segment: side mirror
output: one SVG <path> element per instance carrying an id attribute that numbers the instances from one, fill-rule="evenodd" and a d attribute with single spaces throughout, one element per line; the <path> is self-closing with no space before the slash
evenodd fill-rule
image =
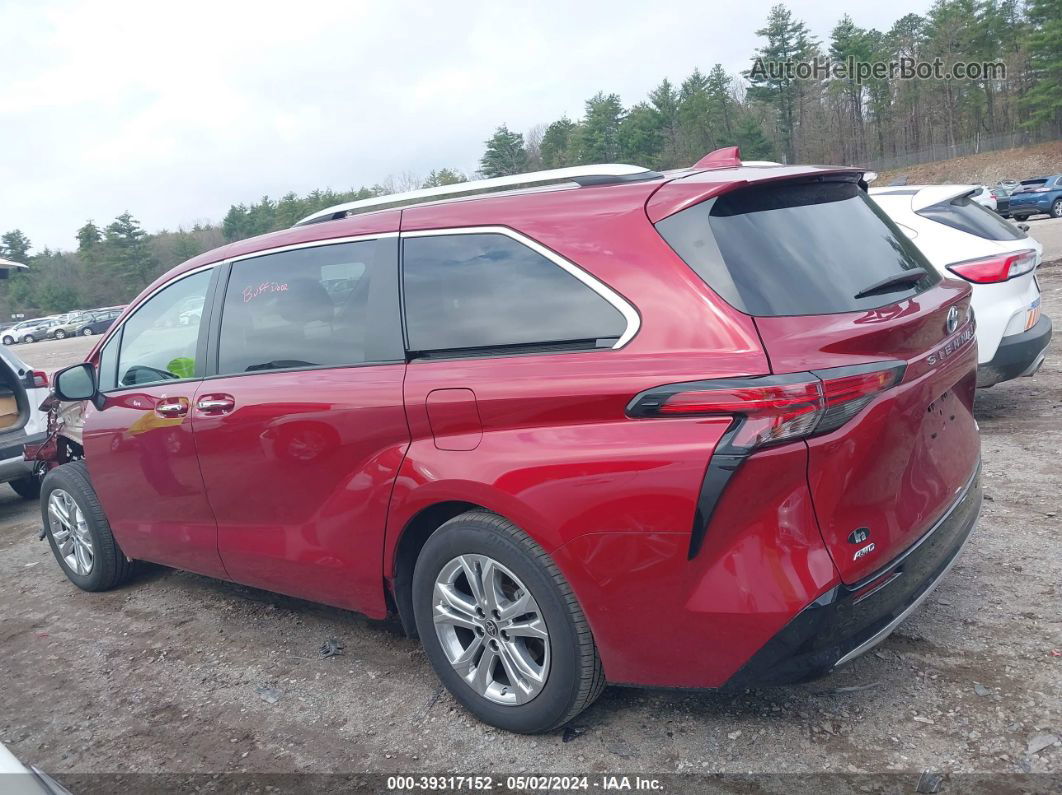
<path id="1" fill-rule="evenodd" d="M 1026 223 L 1020 223 L 1016 225 L 1018 226 L 1018 228 L 1025 232 L 1029 232 L 1030 226 Z"/>
<path id="2" fill-rule="evenodd" d="M 91 400 L 97 395 L 98 391 L 96 372 L 94 366 L 88 363 L 81 363 L 61 370 L 54 377 L 54 390 L 56 397 L 63 401 L 74 401 Z"/>

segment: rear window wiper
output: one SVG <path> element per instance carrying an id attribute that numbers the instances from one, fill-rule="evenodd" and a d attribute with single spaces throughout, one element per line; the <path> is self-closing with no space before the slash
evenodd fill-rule
<path id="1" fill-rule="evenodd" d="M 855 294 L 854 298 L 858 299 L 884 292 L 888 292 L 903 286 L 919 281 L 929 274 L 924 268 L 912 268 L 885 278 L 861 290 Z"/>

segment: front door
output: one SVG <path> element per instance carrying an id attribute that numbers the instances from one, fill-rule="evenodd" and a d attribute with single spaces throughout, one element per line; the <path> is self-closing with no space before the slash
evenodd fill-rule
<path id="1" fill-rule="evenodd" d="M 224 295 L 218 329 L 217 375 L 205 379 L 192 406 L 192 426 L 208 497 L 219 527 L 219 550 L 229 576 L 235 581 L 380 616 L 385 612 L 382 589 L 382 551 L 389 492 L 410 440 L 401 398 L 404 367 L 397 294 L 397 240 L 393 236 L 298 248 L 233 260 Z"/>
<path id="2" fill-rule="evenodd" d="M 181 316 L 190 305 L 203 306 L 216 277 L 216 267 L 180 278 L 145 300 L 102 349 L 96 360 L 103 399 L 102 408 L 87 407 L 83 438 L 89 474 L 116 538 L 127 555 L 213 576 L 226 576 L 217 549 L 217 526 L 207 501 L 192 436 L 191 403 L 202 381 L 205 358 L 200 339 L 200 316 L 183 323 Z"/>

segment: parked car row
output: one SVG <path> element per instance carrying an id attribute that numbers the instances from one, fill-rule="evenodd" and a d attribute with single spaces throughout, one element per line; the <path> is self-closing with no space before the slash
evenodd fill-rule
<path id="1" fill-rule="evenodd" d="M 3 329 L 0 333 L 0 340 L 5 345 L 34 342 L 45 339 L 63 339 L 70 336 L 90 336 L 105 332 L 125 307 L 118 306 L 89 310 L 81 310 L 62 315 L 37 318 L 20 322 Z"/>
<path id="2" fill-rule="evenodd" d="M 1021 181 L 1007 180 L 999 182 L 990 192 L 996 203 L 994 209 L 1005 218 L 1012 217 L 1020 223 L 1037 214 L 1045 214 L 1055 218 L 1062 218 L 1062 175 L 1054 175 L 1031 178 Z"/>
<path id="3" fill-rule="evenodd" d="M 350 202 L 313 214 L 291 228 L 199 255 L 156 280 L 82 363 L 58 372 L 49 438 L 64 441 L 29 453 L 49 467 L 40 493 L 45 536 L 64 575 L 86 592 L 124 584 L 142 559 L 402 622 L 454 697 L 483 721 L 515 732 L 545 732 L 575 718 L 610 682 L 679 688 L 743 688 L 803 681 L 829 672 L 873 648 L 924 602 L 958 558 L 981 512 L 980 443 L 974 412 L 981 324 L 993 378 L 1032 372 L 1051 333 L 1034 284 L 1040 246 L 973 200 L 974 185 L 868 190 L 863 169 L 742 163 L 736 147 L 711 153 L 687 169 L 663 173 L 628 165 L 578 166 Z M 1020 365 L 996 361 L 1005 346 L 1026 360 Z"/>

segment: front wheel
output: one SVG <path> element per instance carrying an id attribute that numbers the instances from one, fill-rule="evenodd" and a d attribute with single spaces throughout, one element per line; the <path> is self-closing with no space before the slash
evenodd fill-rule
<path id="1" fill-rule="evenodd" d="M 1062 198 L 1055 200 L 1052 206 L 1051 215 L 1056 218 L 1062 218 Z"/>
<path id="2" fill-rule="evenodd" d="M 34 336 L 32 335 L 27 335 L 23 337 L 22 342 L 25 343 L 32 343 L 36 341 Z"/>
<path id="3" fill-rule="evenodd" d="M 8 346 L 15 344 L 15 339 L 10 336 L 4 336 L 1 341 L 2 341 L 3 345 Z"/>
<path id="4" fill-rule="evenodd" d="M 510 521 L 485 511 L 471 511 L 448 521 L 428 539 L 417 560 L 413 578 L 413 603 L 418 632 L 435 672 L 457 700 L 482 721 L 503 729 L 521 733 L 538 733 L 555 729 L 574 718 L 597 698 L 605 686 L 604 674 L 587 620 L 567 582 L 543 549 Z"/>
<path id="5" fill-rule="evenodd" d="M 64 339 L 67 335 L 62 329 L 56 331 L 54 335 L 55 339 L 60 339 L 58 340 Z"/>
<path id="6" fill-rule="evenodd" d="M 124 583 L 131 576 L 133 565 L 125 556 L 112 534 L 109 524 L 89 479 L 87 469 L 83 460 L 60 465 L 45 476 L 41 491 L 41 507 L 46 535 L 57 561 L 70 581 L 85 591 L 104 591 Z"/>

